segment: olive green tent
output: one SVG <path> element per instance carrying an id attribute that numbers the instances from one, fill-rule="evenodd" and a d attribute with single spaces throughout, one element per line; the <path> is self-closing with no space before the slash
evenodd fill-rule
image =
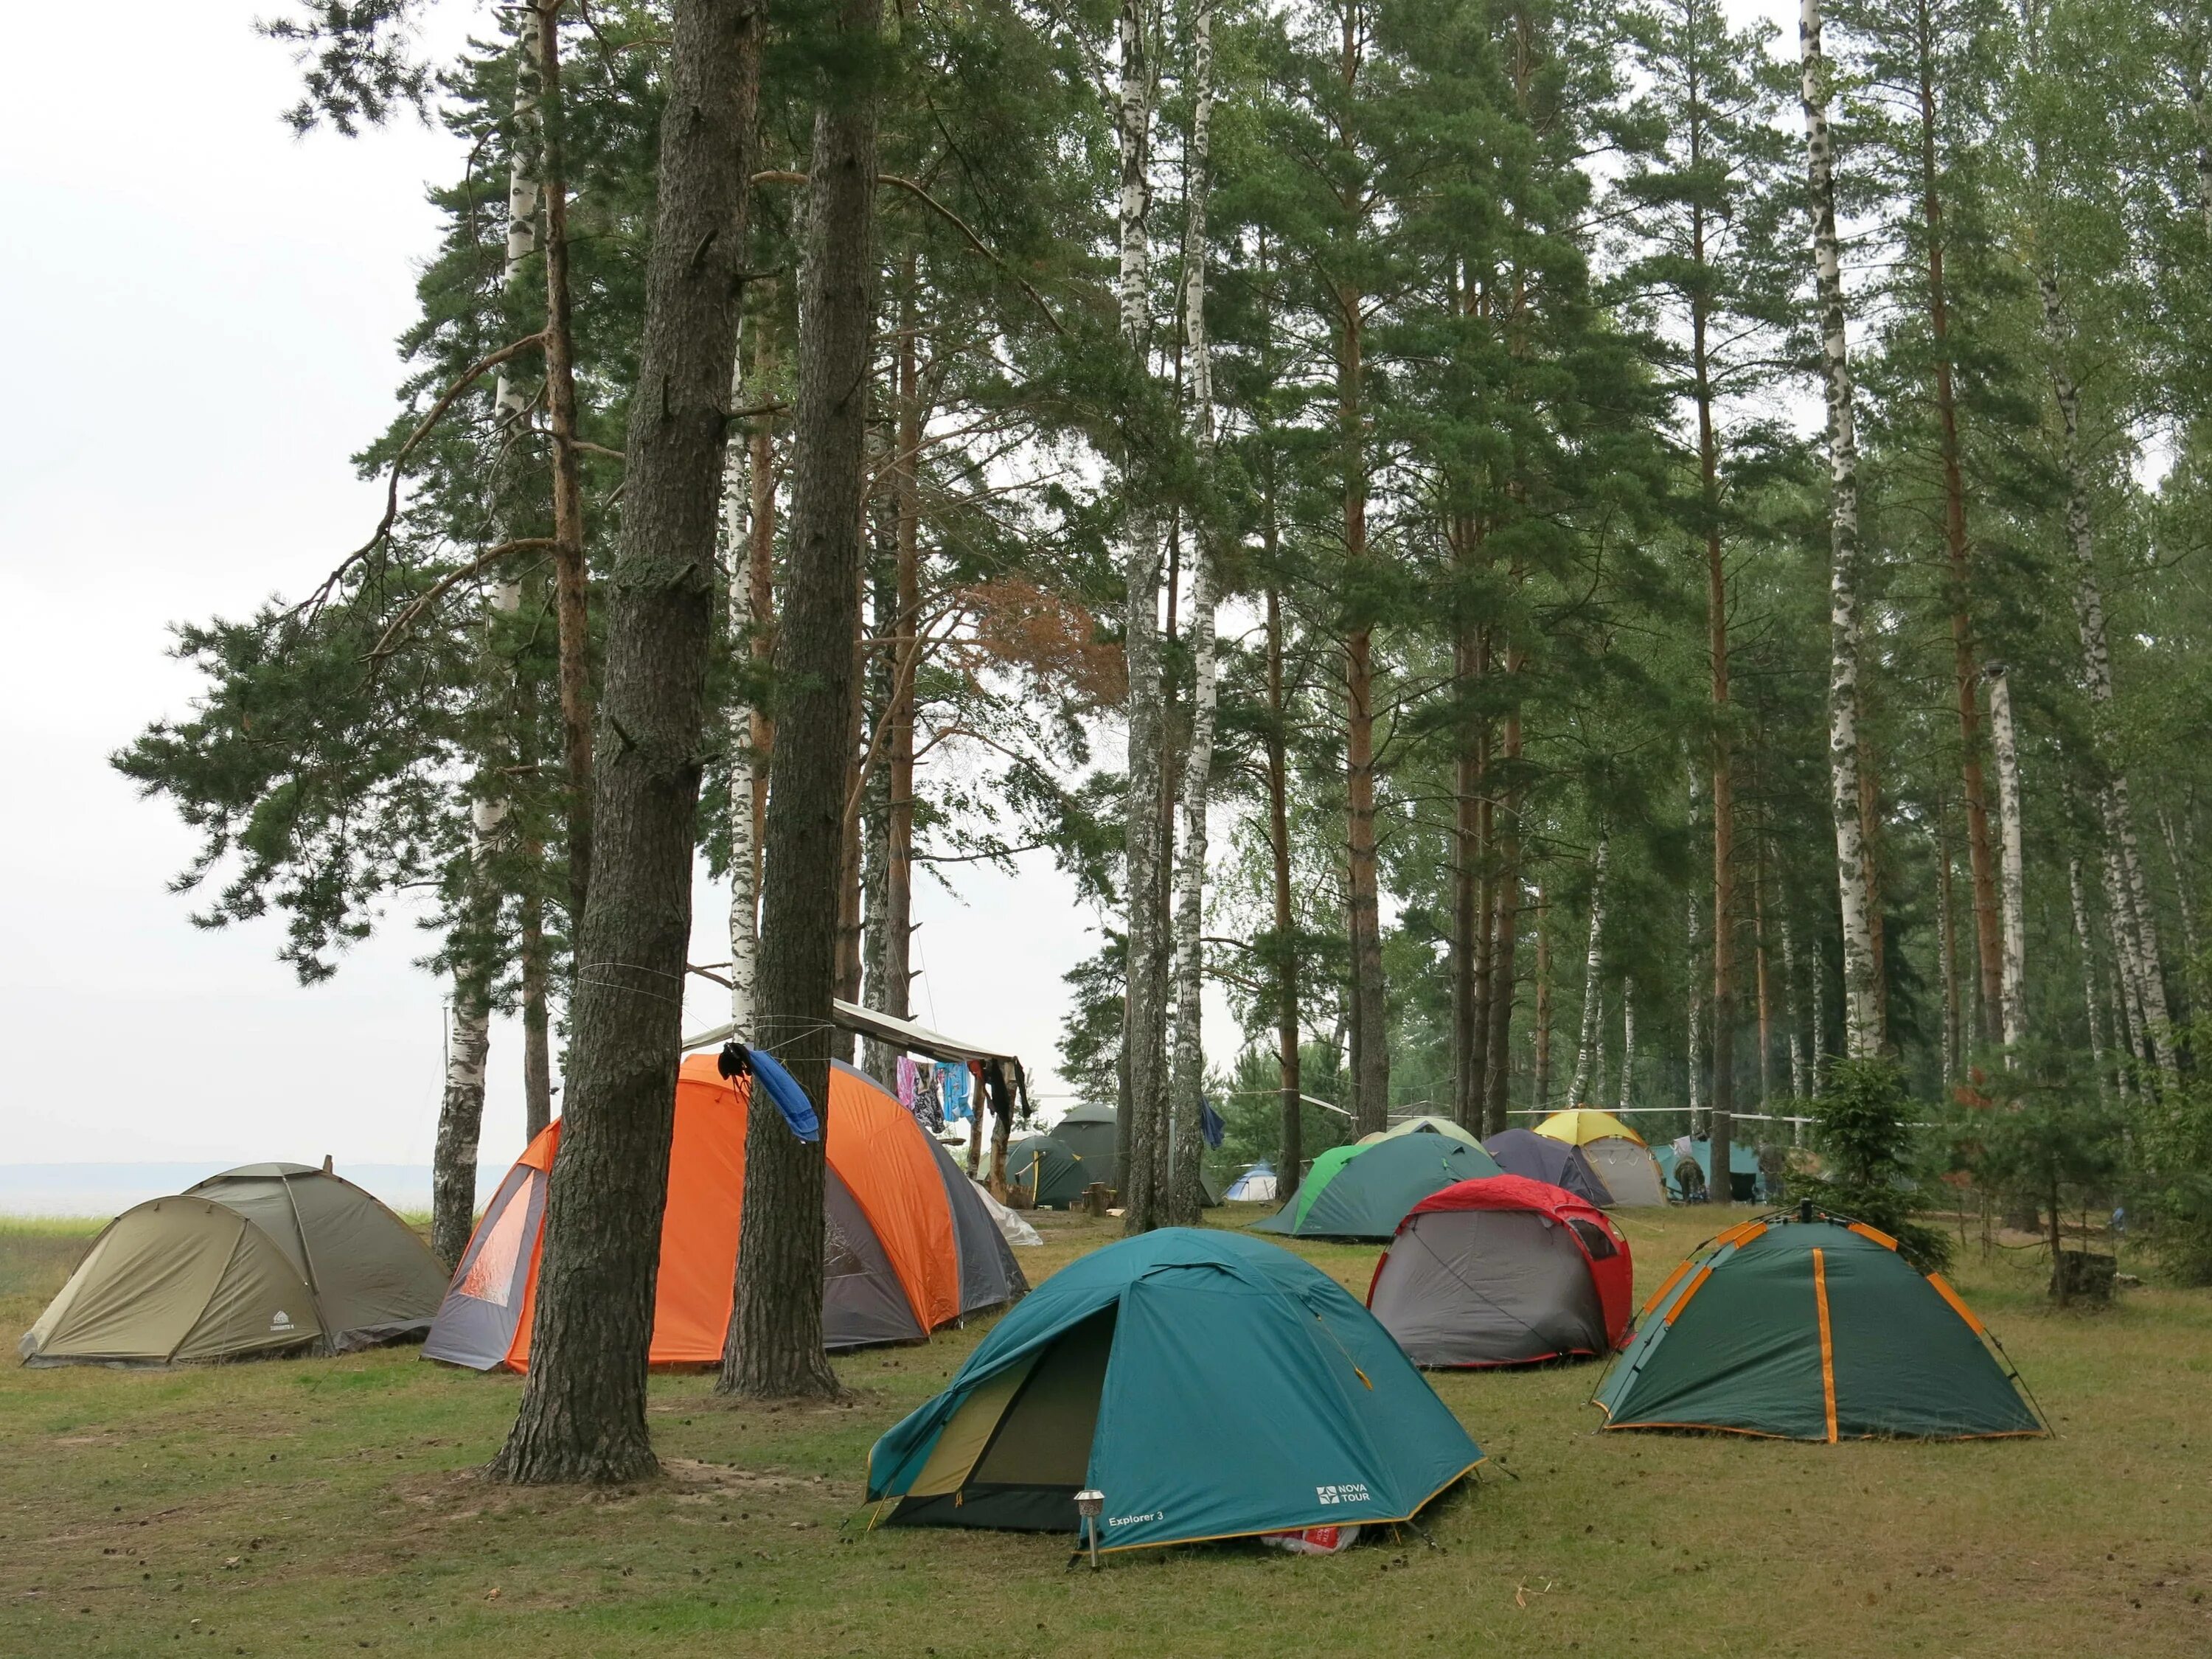
<path id="1" fill-rule="evenodd" d="M 1112 1243 L 1058 1271 L 996 1324 L 940 1394 L 884 1434 L 870 1455 L 869 1498 L 892 1503 L 889 1523 L 1075 1532 L 1079 1489 L 1103 1493 L 1103 1540 L 1108 1549 L 1153 1547 L 1321 1526 L 1407 1520 L 1481 1461 L 1482 1452 L 1378 1322 L 1334 1280 L 1285 1249 L 1236 1233 L 1170 1227 Z"/>
<path id="2" fill-rule="evenodd" d="M 101 1233 L 77 1269 L 18 1346 L 27 1364 L 143 1365 L 261 1357 L 292 1351 L 338 1352 L 423 1335 L 436 1312 L 447 1277 L 420 1239 L 371 1195 L 334 1175 L 299 1164 L 262 1164 L 230 1170 L 177 1196 L 151 1200 L 120 1215 Z"/>
<path id="3" fill-rule="evenodd" d="M 1255 1224 L 1254 1231 L 1300 1236 L 1389 1241 L 1414 1204 L 1457 1182 L 1501 1174 L 1501 1166 L 1482 1147 L 1437 1133 L 1415 1133 L 1364 1144 L 1332 1147 L 1316 1158 L 1291 1201 L 1273 1215 Z"/>
<path id="4" fill-rule="evenodd" d="M 1676 1268 L 1644 1307 L 1634 1334 L 1601 1382 L 1595 1399 L 1613 1429 L 1708 1429 L 1759 1437 L 1821 1441 L 1874 1437 L 1969 1438 L 2039 1435 L 2048 1432 L 1977 1317 L 1939 1274 L 1922 1275 L 1898 1254 L 1893 1240 L 1863 1224 L 1826 1218 L 1795 1220 L 1772 1216 L 1725 1231 Z"/>
<path id="5" fill-rule="evenodd" d="M 1121 1185 L 1116 1143 L 1116 1112 L 1112 1106 L 1082 1104 L 1069 1109 L 1047 1132 L 1082 1163 L 1085 1184 L 1097 1180 L 1116 1190 Z"/>
<path id="6" fill-rule="evenodd" d="M 1103 1178 L 1091 1174 L 1085 1163 L 1054 1135 L 1033 1133 L 1013 1143 L 1007 1151 L 1006 1179 L 1010 1184 L 1030 1187 L 1036 1207 L 1066 1209 L 1074 1203 L 1091 1181 Z"/>

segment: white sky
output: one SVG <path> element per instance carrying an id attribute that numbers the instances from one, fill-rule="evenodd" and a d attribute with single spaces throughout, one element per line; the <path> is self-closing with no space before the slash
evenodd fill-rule
<path id="1" fill-rule="evenodd" d="M 0 1163 L 283 1158 L 427 1164 L 441 1085 L 441 986 L 411 965 L 427 941 L 399 915 L 329 983 L 302 990 L 276 957 L 278 922 L 204 933 L 166 886 L 194 845 L 167 805 L 139 801 L 105 759 L 153 717 L 183 712 L 192 678 L 164 654 L 170 621 L 244 612 L 271 592 L 300 592 L 374 524 L 380 502 L 345 460 L 388 420 L 399 368 L 392 342 L 411 318 L 414 267 L 434 239 L 422 182 L 455 170 L 450 141 L 411 124 L 359 139 L 294 140 L 276 113 L 297 95 L 286 53 L 250 33 L 254 5 L 120 3 L 102 14 L 100 94 L 54 68 L 82 57 L 82 21 L 67 8 L 30 8 L 10 19 L 9 87 L 0 100 L 0 314 L 9 320 L 15 394 L 0 404 L 0 611 L 10 625 L 0 665 L 0 745 L 10 781 L 0 828 Z M 1092 947 L 1089 918 L 1045 859 L 1032 856 L 1018 879 L 963 869 L 964 906 L 921 884 L 917 1016 L 1021 1051 L 1048 1094 L 1066 968 Z M 521 1112 L 514 1031 L 495 1032 L 483 1158 L 497 1169 L 520 1148 Z M 726 896 L 702 888 L 694 960 L 719 961 Z M 688 1026 L 718 1019 L 717 987 L 694 990 Z M 1217 1061 L 1237 1046 L 1216 1000 L 1208 1015 Z"/>

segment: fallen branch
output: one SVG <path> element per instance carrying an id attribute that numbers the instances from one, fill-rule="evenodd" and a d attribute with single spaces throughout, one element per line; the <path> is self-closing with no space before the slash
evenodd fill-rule
<path id="1" fill-rule="evenodd" d="M 506 345 L 471 367 L 445 392 L 393 456 L 385 513 L 369 540 L 343 560 L 311 595 L 291 611 L 292 617 L 315 613 L 327 601 L 346 574 L 384 542 L 398 516 L 399 484 L 405 460 L 466 389 L 491 369 L 544 343 L 545 336 L 542 331 Z"/>
<path id="2" fill-rule="evenodd" d="M 391 653 L 421 616 L 435 605 L 451 589 L 505 558 L 518 552 L 551 550 L 558 544 L 552 538 L 527 538 L 499 544 L 439 580 L 432 587 L 404 607 L 363 661 L 374 662 Z"/>

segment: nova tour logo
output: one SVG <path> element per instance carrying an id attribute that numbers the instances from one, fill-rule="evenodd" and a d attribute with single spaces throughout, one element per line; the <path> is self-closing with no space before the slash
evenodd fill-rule
<path id="1" fill-rule="evenodd" d="M 280 1309 L 273 1316 L 269 1328 L 271 1332 L 288 1332 L 295 1328 L 294 1322 L 288 1312 Z"/>
<path id="2" fill-rule="evenodd" d="M 1164 1520 L 1164 1510 L 1156 1510 L 1148 1513 L 1130 1515 L 1109 1518 L 1107 1524 L 1110 1528 L 1120 1528 L 1150 1522 Z"/>
<path id="3" fill-rule="evenodd" d="M 1317 1500 L 1323 1504 L 1360 1504 L 1370 1501 L 1368 1487 L 1363 1483 L 1344 1483 L 1332 1486 L 1317 1486 L 1316 1489 Z"/>

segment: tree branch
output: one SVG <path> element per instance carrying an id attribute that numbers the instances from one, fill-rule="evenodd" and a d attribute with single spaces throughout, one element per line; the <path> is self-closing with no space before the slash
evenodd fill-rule
<path id="1" fill-rule="evenodd" d="M 419 618 L 454 587 L 501 560 L 517 552 L 556 549 L 556 538 L 529 537 L 497 544 L 439 580 L 430 589 L 404 607 L 363 660 L 373 663 L 391 653 Z"/>

